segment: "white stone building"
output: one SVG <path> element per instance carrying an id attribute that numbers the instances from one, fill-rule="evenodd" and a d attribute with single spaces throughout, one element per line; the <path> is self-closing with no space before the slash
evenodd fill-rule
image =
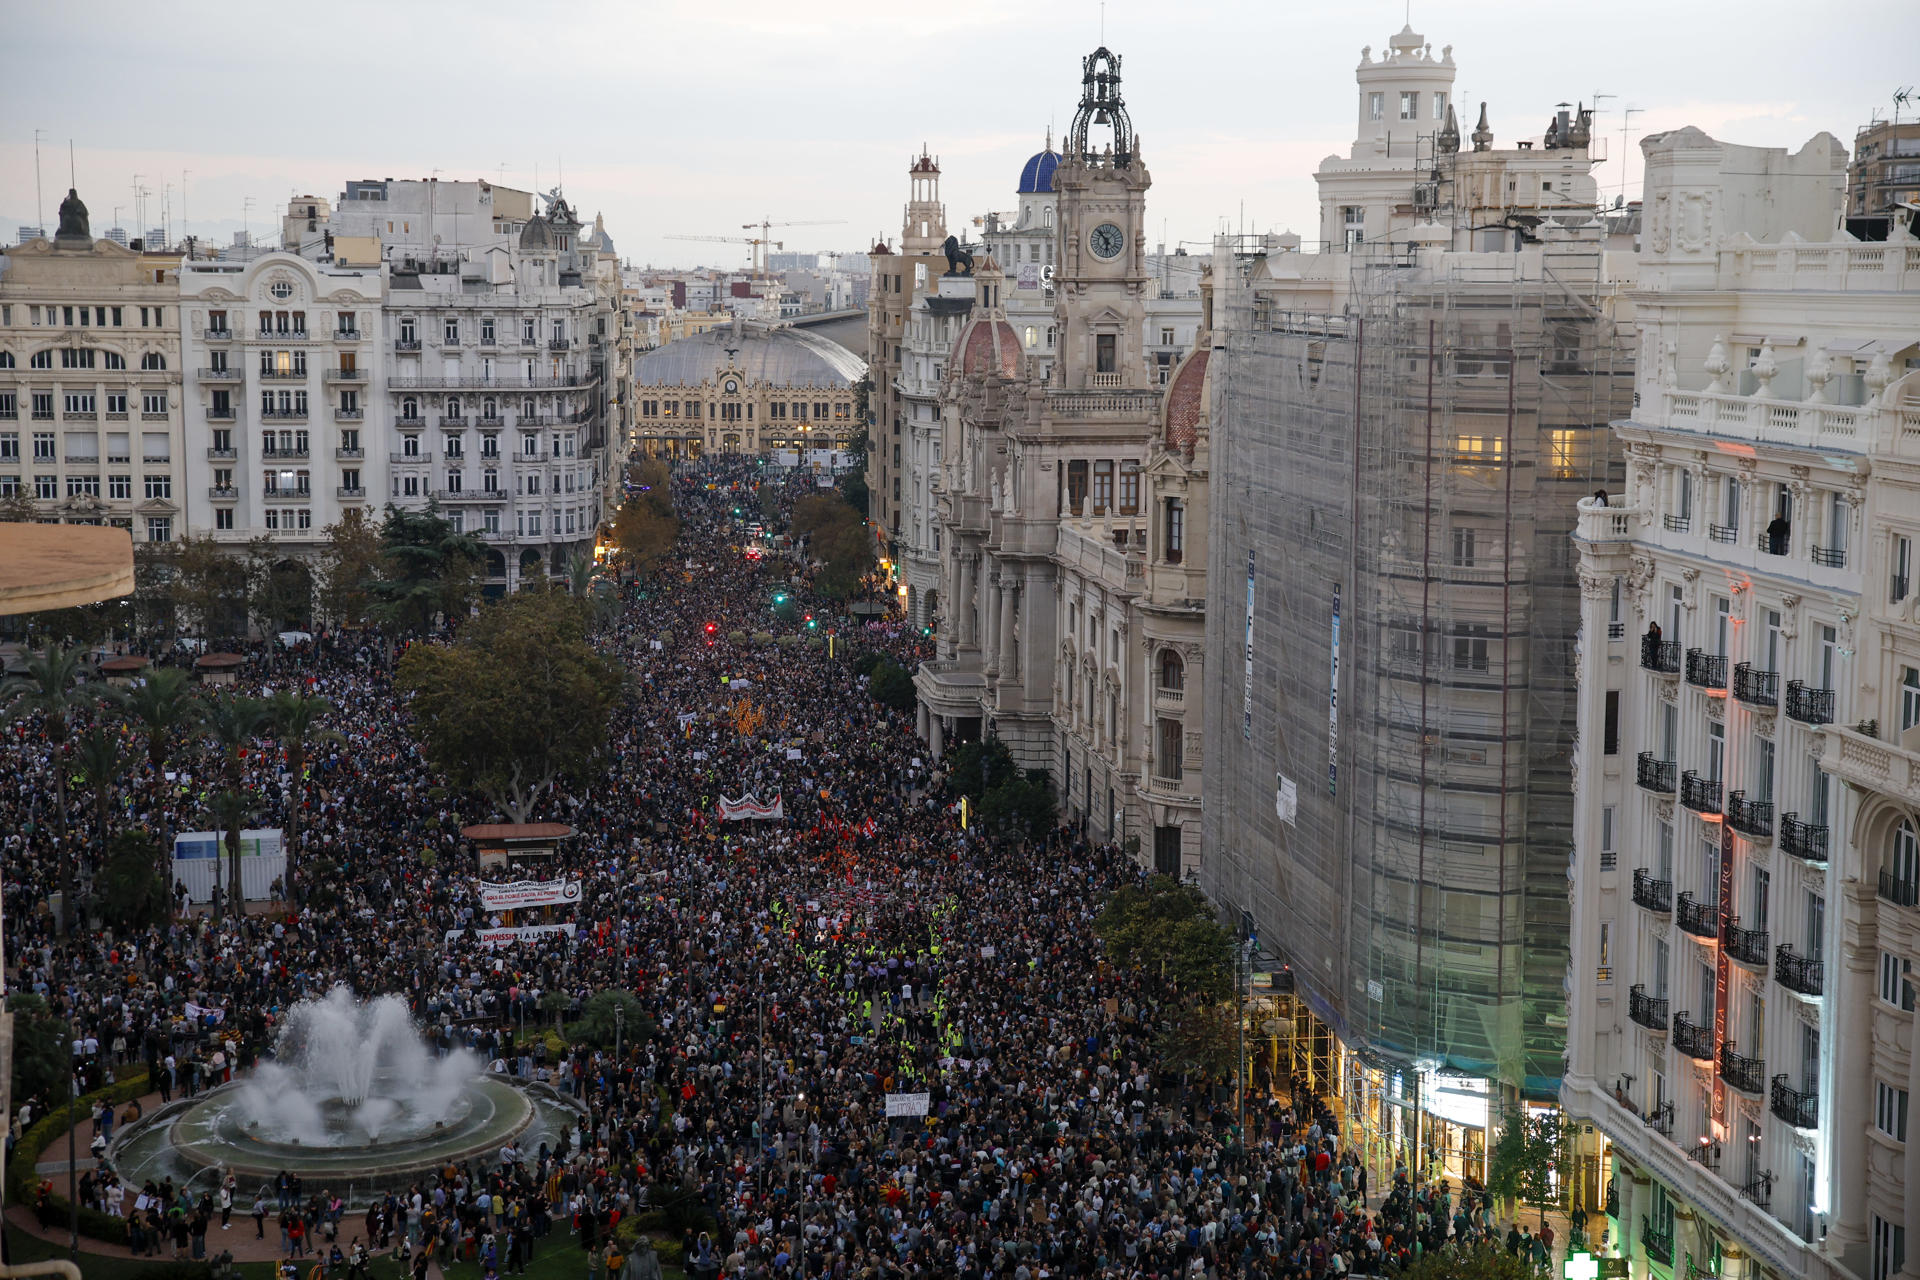
<path id="1" fill-rule="evenodd" d="M 900 392 L 903 453 L 903 522 L 892 543 L 896 574 L 906 589 L 906 610 L 910 625 L 929 628 L 938 612 L 942 539 L 937 501 L 941 479 L 943 427 L 942 393 L 957 336 L 974 311 L 980 289 L 973 275 L 943 275 L 915 298 L 909 309 L 901 349 L 901 368 L 895 384 Z"/>
<path id="2" fill-rule="evenodd" d="M 1566 1108 L 1611 1140 L 1616 1243 L 1635 1277 L 1687 1274 L 1689 1263 L 1720 1275 L 1905 1280 L 1920 1276 L 1920 1140 L 1907 1115 L 1920 1075 L 1912 971 L 1920 955 L 1920 626 L 1916 626 L 1911 552 L 1920 530 L 1920 244 L 1902 232 L 1875 244 L 1838 232 L 1847 155 L 1827 133 L 1794 152 L 1728 145 L 1689 128 L 1646 138 L 1646 222 L 1635 301 L 1642 342 L 1632 417 L 1614 424 L 1627 455 L 1626 492 L 1583 500 L 1577 539 L 1582 602 Z"/>

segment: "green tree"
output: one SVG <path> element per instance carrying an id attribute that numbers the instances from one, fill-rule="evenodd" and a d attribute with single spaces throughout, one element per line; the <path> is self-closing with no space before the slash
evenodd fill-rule
<path id="1" fill-rule="evenodd" d="M 73 894 L 75 863 L 69 835 L 67 789 L 69 745 L 73 720 L 99 702 L 98 692 L 80 684 L 80 653 L 51 643 L 43 652 L 29 657 L 21 673 L 0 682 L 0 721 L 38 715 L 52 750 L 57 826 L 61 846 L 58 852 L 63 909 L 62 929 L 72 934 L 77 913 Z"/>
<path id="2" fill-rule="evenodd" d="M 679 536 L 680 526 L 671 509 L 670 496 L 663 487 L 641 491 L 629 496 L 621 505 L 613 520 L 611 536 L 617 555 L 632 568 L 636 575 L 643 578 L 653 573 L 661 562 L 669 556 Z"/>
<path id="3" fill-rule="evenodd" d="M 1017 778 L 986 791 L 979 805 L 980 819 L 987 832 L 997 840 L 1037 840 L 1043 838 L 1055 822 L 1056 810 L 1052 789 L 1045 781 Z"/>
<path id="4" fill-rule="evenodd" d="M 586 605 L 561 594 L 516 595 L 486 607 L 453 644 L 412 646 L 399 666 L 398 685 L 412 696 L 416 722 L 428 760 L 456 784 L 482 792 L 515 822 L 524 822 L 559 778 L 583 772 L 604 747 L 610 713 L 624 681 L 620 667 L 595 652 L 586 639 Z"/>
<path id="5" fill-rule="evenodd" d="M 172 599 L 172 611 L 181 626 L 194 626 L 205 639 L 245 636 L 249 609 L 249 575 L 246 563 L 207 533 L 177 539 L 170 557 L 168 586 Z"/>
<path id="6" fill-rule="evenodd" d="M 1400 1280 L 1539 1280 L 1530 1260 L 1507 1254 L 1503 1248 L 1493 1244 L 1478 1244 L 1471 1248 L 1423 1254 L 1413 1260 L 1410 1266 L 1398 1273 Z"/>
<path id="7" fill-rule="evenodd" d="M 321 549 L 318 598 L 322 615 L 345 625 L 358 625 L 367 620 L 373 601 L 371 586 L 380 576 L 382 560 L 381 531 L 363 507 L 344 510 L 341 520 L 324 528 L 325 541 Z"/>
<path id="8" fill-rule="evenodd" d="M 1162 1066 L 1186 1075 L 1196 1075 L 1212 1080 L 1225 1079 L 1233 1075 L 1238 1049 L 1239 1032 L 1232 1007 L 1225 1004 L 1202 1004 L 1190 1007 L 1175 1009 L 1160 1027 L 1154 1041 L 1156 1054 Z"/>
<path id="9" fill-rule="evenodd" d="M 875 700 L 898 711 L 908 711 L 913 709 L 917 701 L 917 694 L 912 677 L 902 666 L 890 661 L 884 661 L 875 667 L 870 679 L 869 690 Z"/>
<path id="10" fill-rule="evenodd" d="M 167 924 L 173 904 L 169 877 L 162 869 L 162 844 L 154 834 L 142 828 L 117 832 L 109 844 L 100 883 L 101 915 L 116 930 L 133 932 Z"/>
<path id="11" fill-rule="evenodd" d="M 370 585 L 372 615 L 379 620 L 401 631 L 424 632 L 432 627 L 436 615 L 464 616 L 473 598 L 479 566 L 484 563 L 485 549 L 475 536 L 455 531 L 433 502 L 423 510 L 411 511 L 389 505 L 381 529 L 381 574 Z"/>
<path id="12" fill-rule="evenodd" d="M 997 737 L 989 737 L 982 741 L 967 742 L 950 751 L 947 756 L 947 786 L 951 795 L 968 797 L 977 805 L 986 793 L 1018 779 L 1019 772 L 1006 743 Z"/>
<path id="13" fill-rule="evenodd" d="M 607 990 L 593 996 L 583 1005 L 581 1017 L 571 1026 L 570 1037 L 597 1047 L 611 1049 L 615 1046 L 617 1036 L 627 1048 L 653 1037 L 655 1026 L 639 1000 L 625 991 Z M 621 1018 L 616 1018 L 615 1009 L 623 1010 Z"/>
<path id="14" fill-rule="evenodd" d="M 12 491 L 0 496 L 0 523 L 35 523 L 39 521 L 39 512 L 35 500 L 26 489 L 16 486 Z"/>
<path id="15" fill-rule="evenodd" d="M 170 667 L 148 668 L 141 683 L 123 691 L 116 691 L 113 701 L 120 714 L 142 734 L 155 786 L 165 787 L 165 770 L 170 748 L 181 736 L 193 731 L 200 723 L 202 705 L 185 669 Z M 163 882 L 170 882 L 169 857 L 173 835 L 166 819 L 167 808 L 163 804 L 156 809 L 159 815 L 157 868 Z M 164 921 L 170 922 L 174 899 L 166 895 Z"/>
<path id="16" fill-rule="evenodd" d="M 45 998 L 35 993 L 15 991 L 7 996 L 7 1007 L 14 1014 L 11 1098 L 15 1105 L 37 1097 L 44 1104 L 51 1100 L 63 1103 L 67 1099 L 70 1041 L 69 1024 L 52 1013 Z"/>
<path id="17" fill-rule="evenodd" d="M 235 789 L 221 789 L 209 798 L 206 808 L 222 835 L 229 862 L 229 887 L 225 909 L 235 914 L 245 914 L 241 871 L 242 859 L 242 829 L 254 818 L 255 809 L 249 797 L 242 791 Z"/>
<path id="18" fill-rule="evenodd" d="M 1504 1202 L 1522 1202 L 1536 1209 L 1543 1224 L 1547 1209 L 1565 1209 L 1571 1185 L 1572 1147 L 1577 1129 L 1558 1112 L 1530 1116 L 1523 1107 L 1508 1109 L 1499 1135 L 1488 1154 L 1487 1190 Z"/>
<path id="19" fill-rule="evenodd" d="M 129 769 L 132 760 L 120 730 L 105 724 L 93 724 L 80 733 L 74 741 L 73 758 L 78 776 L 90 790 L 94 803 L 95 842 L 100 851 L 100 866 L 104 864 L 110 833 L 110 819 L 113 789 Z"/>
<path id="20" fill-rule="evenodd" d="M 844 599 L 858 591 L 861 581 L 874 565 L 873 541 L 864 519 L 839 494 L 820 492 L 804 497 L 795 505 L 792 526 L 795 534 L 807 538 L 810 555 L 823 564 L 817 583 L 821 593 L 831 599 Z"/>
<path id="21" fill-rule="evenodd" d="M 1184 885 L 1167 876 L 1153 876 L 1144 886 L 1126 885 L 1112 893 L 1094 925 L 1111 961 L 1120 968 L 1155 972 L 1181 992 L 1198 1000 L 1220 1001 L 1233 992 L 1233 937 L 1215 921 L 1213 907 L 1196 886 Z"/>
<path id="22" fill-rule="evenodd" d="M 317 728 L 318 722 L 332 711 L 332 704 L 326 699 L 284 690 L 275 692 L 267 701 L 265 722 L 285 750 L 287 767 L 291 778 L 284 837 L 286 856 L 285 889 L 289 896 L 293 895 L 299 861 L 299 840 L 307 777 L 307 753 L 310 744 L 324 741 L 343 742 L 338 733 Z"/>
<path id="23" fill-rule="evenodd" d="M 848 506 L 863 520 L 870 514 L 870 490 L 863 472 L 857 470 L 850 473 L 842 483 L 841 490 Z"/>
<path id="24" fill-rule="evenodd" d="M 230 879 L 230 905 L 236 910 L 241 909 L 240 829 L 252 815 L 252 805 L 243 788 L 241 763 L 245 752 L 265 727 L 267 712 L 265 701 L 240 695 L 231 695 L 206 702 L 201 723 L 220 750 L 226 787 L 209 802 L 209 809 L 221 822 L 233 818 L 227 842 Z"/>

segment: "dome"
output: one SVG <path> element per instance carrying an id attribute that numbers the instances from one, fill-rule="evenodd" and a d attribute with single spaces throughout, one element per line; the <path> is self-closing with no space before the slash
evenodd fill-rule
<path id="1" fill-rule="evenodd" d="M 1207 378 L 1210 350 L 1203 348 L 1189 354 L 1180 366 L 1170 384 L 1166 399 L 1164 444 L 1167 449 L 1190 453 L 1197 441 L 1199 424 L 1208 414 L 1208 387 Z"/>
<path id="2" fill-rule="evenodd" d="M 1060 161 L 1060 156 L 1049 147 L 1031 157 L 1023 166 L 1017 190 L 1017 194 L 1048 193 L 1054 192 L 1053 175 Z"/>
<path id="3" fill-rule="evenodd" d="M 961 373 L 971 375 L 995 373 L 1007 378 L 1016 377 L 1020 370 L 1024 354 L 1018 335 L 1004 318 L 983 316 L 974 319 L 963 329 L 955 344 L 955 363 Z"/>
<path id="4" fill-rule="evenodd" d="M 555 247 L 555 242 L 552 232 L 551 224 L 544 215 L 535 214 L 523 227 L 519 240 L 520 250 L 533 252 L 552 251 Z"/>
<path id="5" fill-rule="evenodd" d="M 732 365 L 750 381 L 782 386 L 849 387 L 865 375 L 865 363 L 846 348 L 808 331 L 744 323 L 738 333 L 729 324 L 677 339 L 634 359 L 634 384 L 641 386 L 693 386 L 712 381 L 721 369 Z"/>

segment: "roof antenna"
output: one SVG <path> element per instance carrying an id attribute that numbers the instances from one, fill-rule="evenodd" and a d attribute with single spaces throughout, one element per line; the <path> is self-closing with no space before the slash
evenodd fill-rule
<path id="1" fill-rule="evenodd" d="M 1105 24 L 1105 0 L 1101 0 L 1100 9 L 1100 43 L 1103 48 L 1105 44 L 1104 22 Z"/>
<path id="2" fill-rule="evenodd" d="M 70 137 L 69 145 L 70 157 L 70 189 L 77 190 L 77 173 L 74 155 L 74 146 L 73 141 Z"/>

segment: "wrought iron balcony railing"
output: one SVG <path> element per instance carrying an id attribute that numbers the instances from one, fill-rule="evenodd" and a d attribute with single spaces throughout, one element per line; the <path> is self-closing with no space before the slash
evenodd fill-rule
<path id="1" fill-rule="evenodd" d="M 1668 1031 L 1669 1009 L 1669 999 L 1646 996 L 1642 984 L 1634 984 L 1630 989 L 1630 1020 L 1651 1030 L 1662 1032 Z"/>
<path id="2" fill-rule="evenodd" d="M 1672 795 L 1676 788 L 1676 761 L 1659 759 L 1655 752 L 1640 752 L 1637 757 L 1636 780 L 1640 787 L 1662 794 Z"/>
<path id="3" fill-rule="evenodd" d="M 1721 811 L 1721 795 L 1722 785 L 1720 780 L 1702 777 L 1694 769 L 1683 772 L 1681 779 L 1681 802 L 1686 807 L 1702 813 L 1716 814 Z"/>
<path id="4" fill-rule="evenodd" d="M 1642 638 L 1641 664 L 1644 669 L 1663 674 L 1677 674 L 1681 668 L 1681 647 L 1678 641 L 1662 641 L 1650 635 Z"/>
<path id="5" fill-rule="evenodd" d="M 1786 713 L 1791 718 L 1807 724 L 1827 724 L 1832 722 L 1834 714 L 1834 691 L 1829 688 L 1811 688 L 1798 679 L 1787 683 Z"/>
<path id="6" fill-rule="evenodd" d="M 1632 879 L 1632 899 L 1637 905 L 1664 915 L 1672 910 L 1672 881 L 1654 878 L 1648 868 L 1635 869 Z"/>
<path id="7" fill-rule="evenodd" d="M 1823 994 L 1824 976 L 1824 962 L 1817 958 L 1802 956 L 1794 952 L 1790 944 L 1782 943 L 1775 950 L 1775 975 L 1777 982 L 1791 990 L 1807 996 L 1819 996 Z"/>
<path id="8" fill-rule="evenodd" d="M 1683 892 L 1678 896 L 1676 921 L 1682 930 L 1696 936 L 1717 940 L 1719 934 L 1719 913 L 1716 906 L 1698 901 L 1689 892 Z"/>
<path id="9" fill-rule="evenodd" d="M 1908 875 L 1896 874 L 1892 869 L 1882 869 L 1878 876 L 1878 897 L 1897 906 L 1910 907 L 1920 904 L 1920 882 Z"/>
<path id="10" fill-rule="evenodd" d="M 1740 663 L 1733 668 L 1733 697 L 1752 705 L 1771 708 L 1777 707 L 1779 698 L 1779 674 L 1775 671 L 1757 670 L 1748 663 Z"/>
<path id="11" fill-rule="evenodd" d="M 1686 1014 L 1678 1014 L 1673 1017 L 1671 1042 L 1678 1052 L 1700 1061 L 1713 1061 L 1712 1033 L 1711 1028 L 1698 1026 L 1691 1022 Z"/>
<path id="12" fill-rule="evenodd" d="M 1641 1238 L 1649 1260 L 1672 1266 L 1674 1237 L 1671 1229 L 1663 1231 L 1656 1229 L 1647 1215 L 1643 1214 Z"/>
<path id="13" fill-rule="evenodd" d="M 1769 936 L 1767 931 L 1745 929 L 1735 923 L 1727 926 L 1725 942 L 1729 958 L 1742 963 L 1764 969 L 1768 963 Z"/>
<path id="14" fill-rule="evenodd" d="M 1772 1077 L 1771 1084 L 1770 1110 L 1778 1118 L 1798 1128 L 1811 1130 L 1818 1128 L 1818 1095 L 1814 1092 L 1803 1092 L 1788 1085 L 1789 1077 L 1784 1073 Z"/>
<path id="15" fill-rule="evenodd" d="M 1802 822 L 1797 813 L 1788 813 L 1782 816 L 1778 844 L 1787 853 L 1808 862 L 1825 863 L 1828 859 L 1828 829 L 1826 825 Z"/>
<path id="16" fill-rule="evenodd" d="M 1734 829 L 1755 838 L 1770 838 L 1773 833 L 1773 805 L 1771 801 L 1749 799 L 1743 790 L 1736 790 L 1728 796 L 1727 820 Z"/>
<path id="17" fill-rule="evenodd" d="M 1719 1064 L 1721 1077 L 1732 1087 L 1749 1094 L 1760 1095 L 1766 1092 L 1763 1059 L 1745 1057 L 1735 1052 L 1734 1043 L 1730 1041 L 1722 1046 Z"/>
<path id="18" fill-rule="evenodd" d="M 1707 689 L 1722 690 L 1727 687 L 1727 661 L 1725 655 L 1711 654 L 1697 647 L 1686 652 L 1686 670 L 1685 677 L 1688 683 Z"/>

